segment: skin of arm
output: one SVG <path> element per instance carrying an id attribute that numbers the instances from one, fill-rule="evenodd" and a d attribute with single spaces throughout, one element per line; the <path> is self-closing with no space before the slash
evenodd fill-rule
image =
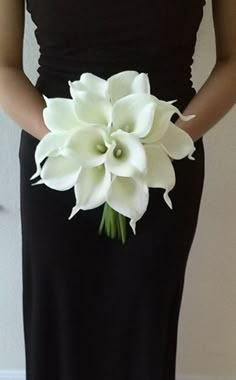
<path id="1" fill-rule="evenodd" d="M 43 109 L 46 105 L 42 96 L 39 92 L 33 85 L 23 71 L 23 44 L 25 11 L 24 6 L 24 0 L 0 0 L 0 105 L 7 114 L 23 129 L 39 140 L 49 132 L 44 122 L 42 114 Z M 198 140 L 204 134 L 228 112 L 235 103 L 236 99 L 236 45 L 234 41 L 236 40 L 236 4 L 235 0 L 212 0 L 214 24 L 216 41 L 216 63 L 210 75 L 198 92 L 191 100 L 183 112 L 184 115 L 195 114 L 196 117 L 187 122 L 182 121 L 180 118 L 176 120 L 175 124 L 186 131 L 194 141 Z"/>
<path id="2" fill-rule="evenodd" d="M 232 108 L 236 101 L 236 14 L 236 0 L 212 0 L 213 19 L 215 32 L 216 50 L 216 62 L 208 78 L 196 94 L 188 104 L 183 113 L 184 115 L 195 114 L 194 118 L 186 122 L 182 121 L 179 117 L 174 124 L 181 128 L 190 135 L 194 142 L 204 135 L 209 130 Z"/>
<path id="3" fill-rule="evenodd" d="M 43 97 L 24 73 L 23 68 L 23 47 L 24 25 L 25 13 L 24 0 L 0 0 L 0 89 L 0 107 L 24 130 L 39 140 L 49 131 L 44 123 L 42 112 L 46 105 Z"/>

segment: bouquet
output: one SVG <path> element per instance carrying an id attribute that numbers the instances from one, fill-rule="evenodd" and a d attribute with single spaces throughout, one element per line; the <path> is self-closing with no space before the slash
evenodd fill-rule
<path id="1" fill-rule="evenodd" d="M 148 205 L 150 187 L 165 189 L 163 197 L 168 206 L 172 209 L 172 203 L 168 194 L 175 185 L 175 173 L 172 163 L 172 159 L 181 159 L 188 155 L 188 159 L 196 160 L 192 155 L 195 149 L 193 141 L 189 135 L 170 121 L 173 114 L 177 113 L 181 119 L 187 121 L 191 119 L 196 115 L 184 116 L 173 104 L 176 100 L 164 101 L 151 94 L 148 74 L 135 71 L 127 70 L 112 75 L 106 80 L 88 72 L 83 73 L 78 81 L 68 82 L 71 98 L 48 98 L 44 95 L 46 106 L 43 110 L 44 121 L 49 131 L 38 143 L 35 150 L 36 171 L 30 179 L 40 176 L 40 180 L 32 185 L 44 184 L 53 189 L 60 191 L 65 191 L 73 187 L 76 201 L 68 219 L 72 218 L 79 210 L 89 210 L 103 205 L 103 212 L 99 228 L 99 234 L 104 230 L 108 238 L 118 238 L 125 244 L 127 232 L 127 218 L 134 234 L 136 234 L 136 223 L 144 214 Z"/>

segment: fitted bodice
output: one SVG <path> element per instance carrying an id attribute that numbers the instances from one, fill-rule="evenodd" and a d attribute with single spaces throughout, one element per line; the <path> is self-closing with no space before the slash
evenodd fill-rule
<path id="1" fill-rule="evenodd" d="M 104 0 L 97 2 L 93 0 L 27 0 L 27 8 L 36 26 L 35 34 L 40 50 L 39 66 L 38 71 L 40 76 L 38 80 L 46 86 L 46 79 L 50 77 L 58 81 L 79 79 L 82 72 L 89 71 L 106 78 L 118 71 L 130 69 L 148 73 L 151 85 L 151 89 L 164 97 L 173 98 L 191 94 L 195 91 L 192 86 L 191 75 L 191 68 L 198 30 L 203 14 L 203 7 L 206 0 L 138 0 L 134 1 L 122 0 L 115 2 Z"/>

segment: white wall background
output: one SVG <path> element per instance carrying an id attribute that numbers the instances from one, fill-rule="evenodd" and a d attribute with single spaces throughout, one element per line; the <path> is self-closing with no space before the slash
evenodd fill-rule
<path id="1" fill-rule="evenodd" d="M 224 380 L 236 379 L 236 215 L 236 204 L 235 200 L 236 188 L 235 166 L 236 152 L 236 110 L 234 106 L 226 116 L 204 135 L 206 166 L 206 176 L 198 226 L 187 267 L 183 299 L 180 315 L 177 360 L 177 368 L 178 378 L 187 380 L 208 379 Z M 0 179 L 1 183 L 0 190 L 0 380 L 23 379 L 25 364 L 23 333 L 22 304 L 21 239 L 19 205 L 19 172 L 18 155 L 20 128 L 4 113 L 0 111 Z M 215 61 L 215 44 L 210 0 L 208 0 L 204 10 L 204 16 L 199 30 L 193 65 L 193 81 L 197 91 L 207 78 Z M 25 35 L 24 62 L 25 72 L 34 84 L 37 78 L 38 50 L 34 35 L 34 26 L 27 12 Z"/>

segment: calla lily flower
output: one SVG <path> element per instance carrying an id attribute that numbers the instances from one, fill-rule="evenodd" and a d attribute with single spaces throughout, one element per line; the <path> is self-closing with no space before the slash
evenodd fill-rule
<path id="1" fill-rule="evenodd" d="M 132 229 L 134 234 L 136 234 L 136 222 L 142 217 L 146 210 L 148 205 L 149 197 L 149 190 L 147 184 L 142 180 L 130 177 L 119 177 L 117 176 L 113 178 L 107 197 L 107 202 L 111 208 L 115 210 L 125 216 L 130 218 L 130 225 Z"/>
<path id="2" fill-rule="evenodd" d="M 69 79 L 68 83 L 70 87 L 70 93 L 73 100 L 80 99 L 81 92 L 89 92 L 98 97 L 104 98 L 108 101 L 113 105 L 116 101 L 124 97 L 133 93 L 146 93 L 150 94 L 150 85 L 148 77 L 148 74 L 143 73 L 139 73 L 133 70 L 127 70 L 115 74 L 111 76 L 106 80 L 88 72 L 84 73 L 80 76 L 80 80 L 78 80 L 71 82 Z"/>
<path id="3" fill-rule="evenodd" d="M 172 209 L 172 203 L 168 193 L 172 190 L 175 185 L 176 181 L 175 172 L 172 164 L 170 159 L 163 149 L 161 145 L 150 144 L 145 145 L 145 149 L 147 160 L 147 171 L 145 179 L 148 187 L 155 188 L 164 188 L 165 192 L 163 195 L 164 199 L 170 208 Z"/>
<path id="4" fill-rule="evenodd" d="M 55 98 L 47 98 L 44 94 L 43 96 L 47 106 L 43 110 L 43 115 L 44 121 L 48 128 L 52 132 L 64 132 L 62 131 L 68 132 L 73 129 L 77 129 L 81 127 L 86 124 L 86 122 L 78 118 L 75 109 L 75 105 L 73 99 Z"/>
<path id="5" fill-rule="evenodd" d="M 197 115 L 184 115 L 180 112 L 178 108 L 173 105 L 173 101 L 163 101 L 152 95 L 150 95 L 156 105 L 152 126 L 148 134 L 143 137 L 142 140 L 143 143 L 151 143 L 159 141 L 165 134 L 169 128 L 171 118 L 176 112 L 182 120 L 186 121 L 190 120 Z M 176 144 L 177 148 L 178 150 L 178 144 Z M 180 130 L 180 128 L 176 127 L 177 128 Z M 179 141 L 180 143 L 180 138 Z"/>
<path id="6" fill-rule="evenodd" d="M 106 203 L 107 195 L 111 182 L 111 173 L 107 169 L 105 165 L 100 165 L 95 167 L 91 167 L 81 168 L 74 188 L 76 203 L 71 212 L 69 219 L 70 219 L 80 210 L 86 210 L 95 208 L 101 206 L 105 201 Z"/>
<path id="7" fill-rule="evenodd" d="M 115 132 L 111 133 L 111 138 L 115 144 L 114 144 L 113 148 L 109 150 L 107 156 L 106 165 L 110 172 L 118 176 L 131 177 L 136 175 L 140 173 L 146 173 L 146 156 L 144 148 L 142 144 L 137 137 L 133 136 L 126 132 L 122 130 L 118 130 Z"/>
<path id="8" fill-rule="evenodd" d="M 99 96 L 99 95 L 89 91 L 79 91 L 77 95 L 74 98 L 73 102 L 74 106 L 74 111 L 77 117 L 82 123 L 87 124 L 94 124 L 110 126 L 112 121 L 112 105 L 109 99 Z"/>
<path id="9" fill-rule="evenodd" d="M 70 93 L 73 100 L 71 107 L 76 116 L 81 122 L 86 124 L 90 123 L 94 124 L 111 126 L 112 121 L 114 125 L 113 105 L 116 101 L 134 93 L 138 95 L 146 94 L 146 95 L 150 93 L 150 87 L 148 75 L 146 74 L 128 70 L 111 76 L 107 81 L 91 73 L 83 73 L 81 76 L 79 81 L 68 81 L 70 88 Z M 137 109 L 142 105 L 142 110 L 145 104 L 141 103 L 145 100 L 145 103 L 150 102 L 150 97 L 143 98 L 145 97 L 137 98 L 130 99 L 131 103 L 130 109 L 133 105 Z M 148 109 L 140 117 L 139 125 L 144 121 L 146 126 L 147 122 L 145 117 L 150 118 Z M 120 110 L 121 106 L 116 114 L 120 111 Z M 125 111 L 125 107 L 121 112 Z M 119 127 L 113 127 L 117 129 Z"/>
<path id="10" fill-rule="evenodd" d="M 112 112 L 112 118 L 113 122 L 112 129 L 114 130 L 121 129 L 140 138 L 141 138 L 147 135 L 151 129 L 154 121 L 154 117 L 156 108 L 156 103 L 149 94 L 130 94 L 119 100 L 114 104 Z"/>
<path id="11" fill-rule="evenodd" d="M 78 164 L 84 167 L 91 167 L 98 166 L 105 162 L 108 151 L 111 146 L 110 141 L 109 133 L 109 129 L 106 130 L 104 127 L 92 124 L 87 126 L 83 128 L 78 129 L 75 133 L 71 134 L 67 141 L 67 145 L 72 155 L 76 157 Z"/>
<path id="12" fill-rule="evenodd" d="M 146 182 L 149 187 L 157 187 L 165 189 L 163 196 L 168 206 L 172 209 L 172 203 L 168 193 L 172 190 L 175 185 L 176 181 L 175 173 L 171 159 L 182 159 L 188 155 L 189 159 L 194 160 L 196 159 L 191 155 L 196 149 L 192 140 L 188 133 L 187 133 L 170 121 L 169 126 L 167 130 L 160 140 L 156 143 L 148 144 L 144 144 L 147 161 L 147 165 Z"/>
<path id="13" fill-rule="evenodd" d="M 139 73 L 136 71 L 126 70 L 128 71 L 123 71 L 115 74 L 109 77 L 107 81 L 108 85 L 108 91 L 111 102 L 113 104 L 118 100 L 124 97 L 134 93 L 143 93 L 150 94 L 150 84 L 148 74 L 144 73 Z"/>
<path id="14" fill-rule="evenodd" d="M 87 73 L 83 73 L 80 77 L 80 80 L 76 80 L 72 82 L 70 80 L 68 81 L 70 93 L 73 100 L 74 99 L 75 100 L 79 96 L 81 91 L 84 92 L 90 92 L 93 94 L 106 99 L 109 100 L 107 89 L 108 89 L 107 81 L 104 79 L 97 76 L 92 73 L 86 72 Z"/>
<path id="15" fill-rule="evenodd" d="M 182 129 L 178 127 L 173 123 L 169 121 L 169 126 L 166 132 L 161 138 L 159 141 L 161 146 L 170 157 L 176 160 L 182 159 L 187 156 L 190 160 L 195 160 L 195 159 L 192 155 L 196 149 L 193 141 L 189 134 Z"/>
<path id="16" fill-rule="evenodd" d="M 34 183 L 34 185 L 43 183 L 54 190 L 63 191 L 67 190 L 73 187 L 76 182 L 81 168 L 78 163 L 74 158 L 69 156 L 58 155 L 54 157 L 49 157 L 44 164 L 41 173 L 41 181 Z"/>
<path id="17" fill-rule="evenodd" d="M 54 157 L 59 155 L 60 154 L 66 155 L 67 152 L 68 154 L 67 147 L 67 141 L 70 135 L 68 133 L 64 132 L 59 132 L 55 133 L 49 132 L 40 140 L 36 147 L 34 155 L 35 160 L 36 164 L 36 171 L 30 178 L 31 180 L 36 178 L 37 177 L 41 174 L 41 164 L 43 160 L 47 157 Z"/>

